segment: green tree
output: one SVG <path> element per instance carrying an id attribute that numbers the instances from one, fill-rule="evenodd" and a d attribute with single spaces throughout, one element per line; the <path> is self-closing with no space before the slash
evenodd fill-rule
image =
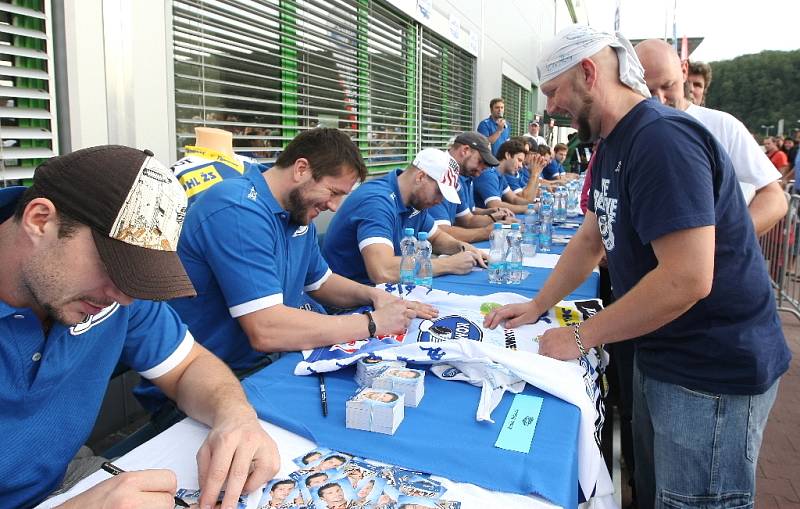
<path id="1" fill-rule="evenodd" d="M 764 136 L 764 131 L 760 125 L 774 125 L 776 128 L 770 130 L 770 134 L 775 134 L 779 119 L 784 119 L 785 123 L 784 133 L 789 133 L 800 126 L 797 122 L 800 118 L 800 50 L 792 51 L 764 51 L 758 54 L 744 55 L 731 60 L 711 62 L 713 77 L 706 101 L 708 107 L 725 111 L 731 113 L 744 123 L 752 132 Z"/>

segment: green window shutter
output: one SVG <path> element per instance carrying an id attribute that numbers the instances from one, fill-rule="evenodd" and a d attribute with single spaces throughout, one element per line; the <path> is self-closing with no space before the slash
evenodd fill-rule
<path id="1" fill-rule="evenodd" d="M 475 130 L 474 119 L 474 98 L 476 58 L 423 26 L 421 32 L 421 65 L 419 81 L 421 85 L 420 104 L 421 147 L 446 148 L 451 138 L 461 132 Z"/>
<path id="2" fill-rule="evenodd" d="M 372 172 L 404 164 L 417 145 L 416 95 L 409 92 L 416 70 L 416 27 L 410 19 L 377 0 L 176 0 L 173 4 L 173 37 L 177 143 L 180 148 L 194 140 L 194 126 L 210 126 L 233 131 L 235 151 L 265 162 L 273 162 L 278 152 L 301 131 L 321 126 L 338 128 L 348 133 L 359 148 Z"/>
<path id="3" fill-rule="evenodd" d="M 3 98 L 0 113 L 0 185 L 31 179 L 36 166 L 48 158 L 58 154 L 55 85 L 53 69 L 51 15 L 49 11 L 49 2 L 42 0 L 7 0 L 0 3 L 0 94 Z"/>

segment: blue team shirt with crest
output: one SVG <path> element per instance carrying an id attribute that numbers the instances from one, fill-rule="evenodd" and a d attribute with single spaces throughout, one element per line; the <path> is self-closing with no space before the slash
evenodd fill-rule
<path id="1" fill-rule="evenodd" d="M 637 362 L 644 374 L 662 381 L 712 393 L 759 394 L 767 390 L 788 367 L 790 356 L 782 331 L 770 282 L 747 209 L 730 162 L 725 152 L 708 131 L 689 115 L 651 100 L 641 102 L 626 115 L 603 142 L 603 149 L 597 153 L 593 169 L 589 209 L 596 213 L 615 294 L 620 298 L 658 265 L 651 242 L 676 231 L 706 226 L 715 226 L 714 276 L 711 293 L 673 321 L 635 341 Z"/>
<path id="2" fill-rule="evenodd" d="M 261 361 L 266 354 L 254 350 L 238 321 L 241 316 L 279 304 L 298 308 L 305 303 L 304 293 L 318 289 L 330 275 L 330 271 L 319 250 L 314 225 L 299 225 L 289 221 L 289 213 L 281 207 L 272 194 L 259 168 L 251 167 L 243 177 L 228 179 L 206 191 L 188 211 L 178 246 L 178 254 L 197 292 L 197 297 L 170 300 L 170 304 L 187 324 L 197 340 L 235 370 L 247 369 Z M 148 389 L 147 394 L 159 398 L 157 394 Z"/>
<path id="3" fill-rule="evenodd" d="M 175 312 L 164 303 L 137 300 L 128 306 L 112 305 L 77 325 L 67 326 L 55 323 L 46 335 L 38 317 L 31 309 L 13 307 L 0 300 L 0 364 L 0 427 L 3 431 L 2 438 L 3 453 L 0 457 L 0 507 L 30 507 L 40 502 L 60 485 L 68 464 L 90 435 L 114 369 L 119 361 L 147 378 L 156 378 L 167 373 L 185 359 L 195 342 Z M 14 187 L 0 190 L 0 223 L 9 218 L 24 188 Z"/>
<path id="4" fill-rule="evenodd" d="M 462 175 L 459 175 L 458 195 L 460 199 L 461 203 L 457 204 L 443 200 L 438 204 L 428 209 L 428 213 L 433 219 L 435 224 L 454 225 L 457 217 L 469 214 L 475 209 L 475 205 L 473 193 L 473 178 Z"/>
<path id="5" fill-rule="evenodd" d="M 398 186 L 397 177 L 403 170 L 397 169 L 380 178 L 370 180 L 361 185 L 348 196 L 334 216 L 324 238 L 323 254 L 334 273 L 365 284 L 371 284 L 361 253 L 362 249 L 374 243 L 382 243 L 392 247 L 395 255 L 400 256 L 399 246 L 405 228 L 413 228 L 416 234 L 423 230 L 431 235 L 437 230 L 432 217 L 425 210 L 419 211 L 403 204 Z"/>
<path id="6" fill-rule="evenodd" d="M 474 181 L 474 202 L 483 208 L 488 208 L 488 202 L 495 199 L 502 200 L 502 194 L 512 191 L 504 175 L 500 174 L 495 166 L 486 170 L 478 177 Z"/>

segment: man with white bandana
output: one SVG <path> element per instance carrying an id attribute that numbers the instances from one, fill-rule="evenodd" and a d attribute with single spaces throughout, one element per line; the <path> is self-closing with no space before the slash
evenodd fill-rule
<path id="1" fill-rule="evenodd" d="M 584 223 L 565 250 L 555 270 L 537 296 L 528 303 L 505 306 L 487 315 L 485 325 L 511 328 L 532 322 L 580 284 L 605 253 L 617 301 L 579 326 L 550 329 L 540 337 L 539 354 L 561 359 L 574 359 L 601 344 L 635 339 L 633 420 L 637 494 L 639 507 L 753 507 L 755 487 L 755 469 L 762 433 L 777 390 L 779 377 L 788 369 L 790 356 L 780 325 L 769 280 L 731 163 L 720 145 L 702 125 L 684 113 L 649 100 L 641 66 L 627 39 L 577 24 L 564 30 L 546 47 L 538 67 L 541 92 L 548 98 L 547 113 L 571 115 L 583 141 L 603 140 L 594 162 L 590 198 Z"/>

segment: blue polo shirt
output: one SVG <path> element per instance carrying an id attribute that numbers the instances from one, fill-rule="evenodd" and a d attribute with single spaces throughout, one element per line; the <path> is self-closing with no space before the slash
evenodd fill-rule
<path id="1" fill-rule="evenodd" d="M 517 193 L 521 191 L 524 187 L 521 180 L 521 172 L 519 172 L 515 175 L 507 174 L 503 176 L 505 180 L 512 192 Z"/>
<path id="2" fill-rule="evenodd" d="M 38 318 L 31 309 L 13 307 L 0 300 L 0 426 L 2 430 L 0 464 L 0 507 L 29 507 L 35 505 L 60 486 L 68 464 L 88 438 L 95 422 L 111 376 L 119 360 L 149 380 L 166 374 L 184 360 L 193 346 L 193 339 L 176 314 L 166 304 L 147 301 L 135 301 L 129 306 L 111 305 L 90 319 L 71 327 L 55 323 L 46 336 Z M 7 219 L 23 188 L 0 189 L 0 222 Z"/>
<path id="3" fill-rule="evenodd" d="M 519 183 L 520 184 L 522 188 L 524 188 L 530 180 L 530 172 L 528 167 L 527 166 L 523 166 L 523 168 L 519 171 L 518 175 Z"/>
<path id="4" fill-rule="evenodd" d="M 566 173 L 564 168 L 562 164 L 557 161 L 556 159 L 552 159 L 548 165 L 543 168 L 541 175 L 542 178 L 546 180 L 553 180 L 557 178 L 557 177 Z"/>
<path id="5" fill-rule="evenodd" d="M 497 123 L 491 116 L 478 123 L 477 131 L 487 137 L 487 138 L 495 133 L 499 127 Z M 491 144 L 493 154 L 496 155 L 499 148 L 502 144 L 510 138 L 511 126 L 510 122 L 506 121 L 505 127 L 503 131 L 494 143 Z"/>
<path id="6" fill-rule="evenodd" d="M 340 275 L 365 284 L 371 284 L 361 253 L 364 248 L 375 243 L 383 243 L 393 248 L 395 256 L 400 256 L 399 247 L 404 228 L 413 228 L 415 232 L 426 231 L 432 236 L 437 229 L 432 217 L 424 210 L 420 211 L 403 204 L 398 186 L 397 177 L 403 170 L 397 169 L 380 178 L 370 180 L 361 185 L 348 196 L 334 216 L 325 235 L 323 254 L 333 271 Z"/>
<path id="7" fill-rule="evenodd" d="M 263 359 L 266 354 L 253 349 L 237 318 L 279 304 L 298 308 L 307 302 L 304 293 L 318 289 L 331 274 L 319 251 L 314 224 L 300 225 L 290 222 L 288 212 L 281 207 L 272 194 L 259 168 L 253 167 L 246 171 L 243 177 L 228 179 L 206 191 L 188 211 L 178 246 L 178 254 L 197 292 L 197 297 L 175 299 L 169 302 L 187 324 L 198 341 L 228 364 L 234 370 L 248 369 Z M 158 408 L 164 397 L 153 387 L 140 386 L 136 392 L 143 404 L 151 410 Z"/>
<path id="8" fill-rule="evenodd" d="M 488 208 L 488 202 L 495 199 L 501 200 L 504 193 L 512 191 L 506 180 L 505 176 L 500 174 L 495 166 L 486 170 L 478 177 L 474 180 L 474 202 L 479 206 L 483 208 Z"/>
<path id="9" fill-rule="evenodd" d="M 648 100 L 641 102 L 619 121 L 596 154 L 592 174 L 589 209 L 596 213 L 615 294 L 620 298 L 658 265 L 651 242 L 673 232 L 704 226 L 715 226 L 712 291 L 675 320 L 635 340 L 636 361 L 642 373 L 655 379 L 701 391 L 728 394 L 761 394 L 788 368 L 790 356 L 782 331 L 769 278 L 748 211 L 730 162 L 723 148 L 703 126 L 684 112 Z"/>
<path id="10" fill-rule="evenodd" d="M 458 193 L 461 203 L 455 204 L 445 200 L 427 210 L 428 214 L 432 217 L 436 225 L 451 225 L 455 224 L 456 217 L 460 217 L 472 213 L 475 207 L 473 192 L 473 178 L 461 175 L 459 177 Z"/>

